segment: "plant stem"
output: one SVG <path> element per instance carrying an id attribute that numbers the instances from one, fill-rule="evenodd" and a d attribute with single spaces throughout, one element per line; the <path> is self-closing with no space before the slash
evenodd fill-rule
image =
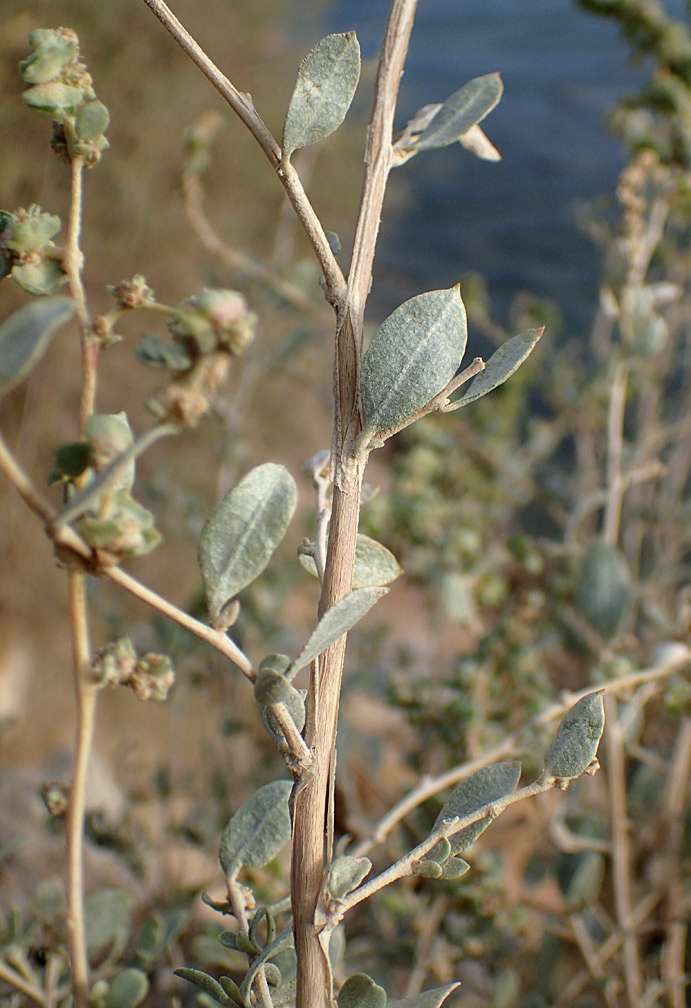
<path id="1" fill-rule="evenodd" d="M 358 402 L 359 369 L 362 349 L 364 306 L 371 284 L 372 266 L 387 179 L 392 160 L 392 134 L 397 95 L 417 0 L 393 0 L 379 63 L 365 156 L 366 169 L 345 302 L 330 296 L 338 311 L 334 360 L 334 424 L 332 444 L 334 483 L 328 548 L 319 609 L 320 616 L 351 589 L 365 459 L 358 456 L 356 445 L 362 426 Z M 336 733 L 346 638 L 342 637 L 326 650 L 314 669 L 308 699 L 306 742 L 314 758 L 312 773 L 297 783 L 293 798 L 293 840 L 291 878 L 294 935 L 298 962 L 296 1008 L 329 1008 L 332 1004 L 332 983 L 327 936 L 321 941 L 316 917 L 324 875 L 331 857 Z"/>
<path id="2" fill-rule="evenodd" d="M 87 1008 L 89 993 L 88 965 L 84 925 L 83 898 L 84 887 L 83 870 L 83 841 L 86 781 L 93 736 L 98 686 L 89 680 L 90 658 L 86 601 L 86 576 L 82 573 L 73 569 L 69 574 L 69 602 L 76 698 L 77 702 L 77 727 L 76 746 L 66 825 L 67 859 L 67 926 L 72 972 L 73 993 L 76 1008 Z"/>
<path id="3" fill-rule="evenodd" d="M 44 997 L 42 991 L 31 983 L 4 961 L 0 960 L 0 980 L 12 987 L 21 992 L 41 1006 L 44 1006 Z"/>
<path id="4" fill-rule="evenodd" d="M 607 755 L 607 771 L 610 795 L 612 834 L 611 839 L 613 883 L 617 922 L 621 931 L 624 957 L 624 981 L 629 1008 L 639 1008 L 642 989 L 642 977 L 637 935 L 633 923 L 631 900 L 631 868 L 628 813 L 626 795 L 626 778 L 623 734 L 619 720 L 616 702 L 610 695 L 606 700 L 606 723 L 604 735 Z"/>

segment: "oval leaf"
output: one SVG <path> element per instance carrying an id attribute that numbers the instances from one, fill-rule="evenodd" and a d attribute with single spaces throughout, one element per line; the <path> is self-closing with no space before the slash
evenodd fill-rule
<path id="1" fill-rule="evenodd" d="M 503 92 L 503 86 L 499 73 L 491 73 L 471 80 L 447 99 L 428 125 L 412 144 L 412 148 L 417 151 L 443 147 L 459 140 L 461 136 L 478 123 L 498 104 Z"/>
<path id="2" fill-rule="evenodd" d="M 69 297 L 54 297 L 30 303 L 18 310 L 0 327 L 0 398 L 24 380 L 46 351 L 55 334 L 75 313 L 75 302 Z"/>
<path id="3" fill-rule="evenodd" d="M 529 330 L 510 339 L 499 348 L 489 359 L 484 369 L 472 382 L 467 392 L 460 398 L 450 404 L 449 411 L 463 407 L 492 391 L 511 377 L 530 354 L 543 334 L 544 327 Z"/>
<path id="4" fill-rule="evenodd" d="M 328 609 L 318 623 L 303 650 L 290 668 L 290 679 L 302 668 L 308 664 L 335 641 L 345 634 L 366 614 L 376 601 L 388 592 L 387 588 L 371 586 L 353 590 Z"/>
<path id="5" fill-rule="evenodd" d="M 380 327 L 369 346 L 363 360 L 360 384 L 360 393 L 365 416 L 365 431 L 370 434 L 396 426 L 409 419 L 445 388 L 456 372 L 464 352 L 467 338 L 467 320 L 458 285 L 450 289 L 421 294 L 407 301 L 393 312 Z"/>
<path id="6" fill-rule="evenodd" d="M 219 1003 L 226 1006 L 230 1006 L 234 1003 L 220 984 L 214 978 L 203 972 L 192 968 L 181 967 L 173 970 L 175 975 L 192 983 Z"/>
<path id="7" fill-rule="evenodd" d="M 599 690 L 583 697 L 567 711 L 560 724 L 555 737 L 547 751 L 544 762 L 544 770 L 552 776 L 566 779 L 578 777 L 595 760 L 598 746 L 604 727 L 605 720 L 603 699 L 605 690 Z"/>
<path id="8" fill-rule="evenodd" d="M 388 1002 L 387 1008 L 439 1008 L 449 995 L 461 984 L 455 982 L 444 986 L 428 990 L 412 997 Z"/>
<path id="9" fill-rule="evenodd" d="M 385 1008 L 387 1001 L 386 992 L 367 975 L 363 973 L 356 973 L 348 978 L 342 986 L 337 999 L 338 1008 Z"/>
<path id="10" fill-rule="evenodd" d="M 273 553 L 283 538 L 296 506 L 297 492 L 294 480 L 283 466 L 268 462 L 252 470 L 232 489 L 226 494 L 204 525 L 201 536 L 198 557 L 211 623 L 219 618 L 222 609 L 241 590 L 254 580 L 266 567 Z"/>
<path id="11" fill-rule="evenodd" d="M 225 875 L 230 879 L 235 878 L 243 866 L 252 869 L 262 868 L 272 859 L 291 836 L 291 822 L 288 803 L 292 787 L 291 781 L 279 780 L 270 783 L 259 789 L 231 818 L 224 831 L 220 842 L 219 859 Z"/>
<path id="12" fill-rule="evenodd" d="M 369 586 L 382 586 L 390 583 L 403 573 L 402 569 L 392 552 L 375 540 L 358 532 L 357 539 L 352 584 L 353 589 Z M 314 558 L 308 554 L 300 553 L 298 558 L 303 569 L 316 578 L 318 574 Z"/>
<path id="13" fill-rule="evenodd" d="M 504 761 L 481 769 L 466 780 L 458 783 L 436 818 L 433 829 L 440 825 L 443 820 L 457 817 L 462 818 L 489 804 L 494 802 L 513 792 L 517 786 L 522 766 L 517 761 Z M 484 818 L 448 837 L 452 854 L 457 854 L 470 845 L 489 825 L 490 819 Z"/>
<path id="14" fill-rule="evenodd" d="M 105 1008 L 136 1008 L 147 995 L 149 988 L 149 982 L 147 976 L 142 970 L 135 968 L 127 968 L 120 971 L 112 980 L 105 999 Z"/>
<path id="15" fill-rule="evenodd" d="M 633 591 L 630 573 L 625 556 L 616 546 L 599 539 L 592 542 L 586 553 L 575 593 L 575 601 L 582 614 L 594 629 L 598 631 L 605 640 L 611 639 L 617 632 L 631 605 Z"/>
<path id="16" fill-rule="evenodd" d="M 334 132 L 342 122 L 350 106 L 360 76 L 360 49 L 355 31 L 342 34 L 333 34 L 321 39 L 300 65 L 296 85 L 288 107 L 283 136 L 283 155 L 288 158 L 294 150 L 311 145 Z"/>
<path id="17" fill-rule="evenodd" d="M 372 868 L 372 862 L 366 857 L 355 857 L 346 855 L 336 858 L 333 862 L 329 870 L 327 888 L 331 896 L 338 899 L 343 897 L 358 887 Z"/>

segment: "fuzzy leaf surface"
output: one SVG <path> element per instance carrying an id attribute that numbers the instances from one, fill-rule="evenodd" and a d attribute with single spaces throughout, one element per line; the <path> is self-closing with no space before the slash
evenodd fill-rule
<path id="1" fill-rule="evenodd" d="M 415 996 L 398 1000 L 388 1002 L 387 1008 L 439 1008 L 450 994 L 459 986 L 459 983 L 452 983 L 447 985 L 425 991 Z"/>
<path id="2" fill-rule="evenodd" d="M 0 398 L 24 380 L 42 357 L 59 329 L 75 314 L 75 302 L 69 297 L 53 297 L 29 303 L 17 311 L 0 326 Z"/>
<path id="3" fill-rule="evenodd" d="M 180 967 L 173 970 L 175 975 L 193 984 L 220 1004 L 225 1006 L 229 1006 L 234 1003 L 220 984 L 212 977 L 202 971 L 185 967 Z"/>
<path id="4" fill-rule="evenodd" d="M 272 555 L 284 536 L 295 509 L 297 498 L 295 482 L 284 466 L 268 463 L 253 469 L 233 488 L 223 498 L 203 526 L 198 553 L 198 558 L 211 622 L 218 618 L 224 606 L 265 569 Z"/>
<path id="5" fill-rule="evenodd" d="M 346 855 L 336 858 L 329 869 L 327 889 L 334 898 L 341 898 L 357 888 L 372 868 L 372 863 L 367 857 L 355 857 Z"/>
<path id="6" fill-rule="evenodd" d="M 283 132 L 283 154 L 288 157 L 295 150 L 311 145 L 333 133 L 341 124 L 351 104 L 360 77 L 360 49 L 355 31 L 345 33 L 331 34 L 321 40 L 300 64 L 296 85 L 290 101 Z"/>
<path id="7" fill-rule="evenodd" d="M 592 542 L 586 553 L 575 593 L 575 601 L 582 614 L 594 629 L 598 631 L 605 640 L 611 639 L 617 632 L 630 607 L 633 595 L 632 581 L 626 557 L 618 547 L 598 538 Z"/>
<path id="8" fill-rule="evenodd" d="M 569 779 L 578 777 L 596 757 L 598 745 L 604 728 L 605 719 L 603 698 L 605 690 L 599 690 L 584 696 L 566 712 L 558 728 L 554 739 L 547 751 L 544 762 L 544 768 L 551 776 Z"/>
<path id="9" fill-rule="evenodd" d="M 463 407 L 494 390 L 514 374 L 531 353 L 542 335 L 543 328 L 529 330 L 506 341 L 488 360 L 485 368 L 471 383 L 466 393 L 456 401 L 452 402 L 449 411 Z"/>
<path id="10" fill-rule="evenodd" d="M 521 764 L 515 761 L 503 761 L 481 769 L 466 780 L 459 783 L 454 789 L 437 816 L 433 829 L 440 825 L 443 820 L 458 817 L 462 818 L 514 791 L 520 778 Z M 486 818 L 474 823 L 448 837 L 452 854 L 457 854 L 470 845 L 489 825 L 490 820 Z"/>
<path id="11" fill-rule="evenodd" d="M 359 532 L 357 537 L 352 584 L 352 589 L 370 586 L 381 586 L 389 584 L 403 573 L 402 569 L 392 552 L 375 540 Z M 308 554 L 300 553 L 298 558 L 303 569 L 316 578 L 318 574 L 314 558 Z"/>
<path id="12" fill-rule="evenodd" d="M 348 632 L 388 590 L 384 587 L 372 586 L 353 590 L 326 611 L 313 631 L 304 648 L 291 667 L 289 675 L 291 679 L 299 670 L 307 665 L 335 641 Z"/>
<path id="13" fill-rule="evenodd" d="M 286 780 L 278 780 L 265 785 L 252 795 L 228 822 L 221 839 L 219 853 L 220 864 L 227 878 L 234 879 L 243 867 L 255 869 L 264 867 L 291 837 L 291 823 L 288 805 L 292 783 Z"/>
<path id="14" fill-rule="evenodd" d="M 445 290 L 433 291 L 416 296 L 400 306 L 383 322 L 371 342 L 363 359 L 360 383 L 360 393 L 365 415 L 365 431 L 371 435 L 399 424 L 411 418 L 447 385 L 458 369 L 467 342 L 467 320 L 459 286 Z"/>
<path id="15" fill-rule="evenodd" d="M 342 986 L 337 999 L 338 1008 L 385 1008 L 387 1001 L 386 993 L 383 988 L 376 984 L 367 974 L 357 973 L 350 976 Z"/>
<path id="16" fill-rule="evenodd" d="M 499 73 L 490 73 L 471 80 L 447 99 L 428 125 L 412 144 L 412 148 L 418 151 L 442 147 L 459 140 L 461 136 L 478 123 L 498 104 L 503 92 L 503 85 Z"/>

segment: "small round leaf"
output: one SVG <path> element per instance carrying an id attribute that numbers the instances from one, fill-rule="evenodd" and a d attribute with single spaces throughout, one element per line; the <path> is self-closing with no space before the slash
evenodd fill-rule
<path id="1" fill-rule="evenodd" d="M 385 1008 L 387 1000 L 386 993 L 383 988 L 378 985 L 367 975 L 363 973 L 356 973 L 348 978 L 343 985 L 337 998 L 338 1008 Z"/>

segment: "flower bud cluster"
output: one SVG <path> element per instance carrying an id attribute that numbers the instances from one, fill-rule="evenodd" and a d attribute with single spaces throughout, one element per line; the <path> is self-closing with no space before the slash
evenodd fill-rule
<path id="1" fill-rule="evenodd" d="M 229 290 L 213 290 L 205 288 L 198 294 L 185 300 L 175 311 L 169 327 L 174 342 L 167 344 L 154 335 L 147 336 L 138 349 L 138 356 L 151 367 L 168 369 L 174 372 L 173 380 L 157 392 L 148 405 L 155 416 L 193 425 L 208 411 L 211 399 L 226 379 L 233 357 L 241 355 L 253 340 L 257 319 L 255 314 L 250 311 L 242 294 Z"/>
<path id="2" fill-rule="evenodd" d="M 31 205 L 27 210 L 20 208 L 14 213 L 0 210 L 0 278 L 10 275 L 27 293 L 40 296 L 53 294 L 67 279 L 52 239 L 61 229 L 60 217 L 44 212 L 38 205 Z"/>
<path id="3" fill-rule="evenodd" d="M 157 653 L 147 653 L 139 659 L 129 638 L 122 638 L 109 644 L 97 652 L 91 666 L 94 680 L 100 686 L 124 685 L 132 689 L 140 700 L 164 701 L 175 680 L 175 673 L 170 657 Z"/>
<path id="4" fill-rule="evenodd" d="M 160 535 L 154 526 L 154 518 L 151 512 L 133 499 L 131 492 L 135 476 L 134 460 L 117 466 L 117 460 L 133 443 L 132 433 L 125 413 L 107 415 L 92 415 L 85 426 L 85 437 L 88 444 L 91 469 L 95 478 L 116 463 L 111 476 L 105 484 L 103 490 L 90 501 L 85 511 L 75 522 L 75 529 L 88 545 L 112 557 L 114 562 L 127 555 L 140 555 L 150 552 L 160 541 Z M 88 482 L 85 487 L 88 492 Z"/>
<path id="5" fill-rule="evenodd" d="M 79 61 L 79 44 L 77 35 L 71 28 L 37 29 L 28 35 L 32 51 L 19 65 L 19 71 L 28 88 L 23 97 L 29 106 L 53 118 L 52 148 L 60 155 L 71 161 L 76 157 L 82 157 L 88 167 L 95 165 L 109 145 L 104 135 L 109 123 L 110 117 L 107 107 L 96 98 L 91 77 L 85 65 Z"/>

